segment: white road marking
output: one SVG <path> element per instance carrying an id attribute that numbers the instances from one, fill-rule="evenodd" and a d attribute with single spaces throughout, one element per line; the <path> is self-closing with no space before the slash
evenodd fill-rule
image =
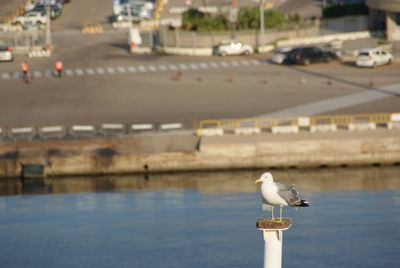
<path id="1" fill-rule="evenodd" d="M 159 65 L 158 67 L 160 71 L 167 71 L 167 67 L 164 65 Z"/>
<path id="2" fill-rule="evenodd" d="M 114 74 L 115 73 L 115 69 L 112 67 L 107 67 L 107 72 L 110 74 Z"/>
<path id="3" fill-rule="evenodd" d="M 169 69 L 175 71 L 177 70 L 177 66 L 173 64 L 171 65 L 169 65 Z"/>
<path id="4" fill-rule="evenodd" d="M 39 71 L 34 71 L 33 75 L 34 75 L 35 78 L 38 78 L 42 77 L 42 73 Z"/>
<path id="5" fill-rule="evenodd" d="M 156 66 L 152 65 L 149 65 L 151 66 L 148 66 L 148 70 L 152 72 L 158 71 L 157 70 Z"/>
<path id="6" fill-rule="evenodd" d="M 185 64 L 179 64 L 179 68 L 182 70 L 188 70 L 188 66 Z"/>
<path id="7" fill-rule="evenodd" d="M 100 68 L 96 68 L 96 72 L 99 74 L 105 74 L 105 70 L 103 68 L 99 67 Z"/>
<path id="8" fill-rule="evenodd" d="M 122 66 L 118 67 L 117 66 L 117 71 L 120 73 L 126 73 L 126 69 Z"/>
<path id="9" fill-rule="evenodd" d="M 71 76 L 75 75 L 74 74 L 72 70 L 68 69 L 66 70 L 65 71 L 66 75 Z"/>
<path id="10" fill-rule="evenodd" d="M 237 67 L 241 65 L 238 63 L 239 62 L 234 60 L 230 62 L 232 66 Z"/>
<path id="11" fill-rule="evenodd" d="M 75 73 L 80 76 L 84 75 L 84 73 L 82 69 L 75 69 Z"/>
<path id="12" fill-rule="evenodd" d="M 309 116 L 326 113 L 332 111 L 357 105 L 381 99 L 400 95 L 400 83 L 378 88 L 380 89 L 369 90 L 359 93 L 352 94 L 350 95 L 337 97 L 325 100 L 323 100 L 286 109 L 281 110 L 273 113 L 264 114 L 256 117 L 290 117 Z"/>
<path id="13" fill-rule="evenodd" d="M 147 72 L 147 70 L 145 66 L 141 65 L 138 67 L 138 68 L 140 72 Z"/>
<path id="14" fill-rule="evenodd" d="M 128 66 L 128 71 L 132 73 L 136 72 L 137 71 L 135 67 L 133 66 Z"/>
<path id="15" fill-rule="evenodd" d="M 210 65 L 214 68 L 218 68 L 219 66 L 217 62 L 210 62 Z"/>
<path id="16" fill-rule="evenodd" d="M 86 68 L 86 73 L 89 75 L 94 75 L 95 74 L 94 70 L 90 68 Z"/>
<path id="17" fill-rule="evenodd" d="M 10 74 L 8 73 L 2 73 L 2 78 L 5 79 L 10 79 Z"/>
<path id="18" fill-rule="evenodd" d="M 198 65 L 196 63 L 192 63 L 189 65 L 190 69 L 195 70 L 199 69 Z"/>
<path id="19" fill-rule="evenodd" d="M 20 73 L 18 72 L 14 72 L 13 71 L 12 76 L 14 79 L 19 79 L 20 77 Z"/>
<path id="20" fill-rule="evenodd" d="M 201 68 L 205 69 L 209 68 L 208 64 L 204 62 L 203 62 L 199 64 Z"/>

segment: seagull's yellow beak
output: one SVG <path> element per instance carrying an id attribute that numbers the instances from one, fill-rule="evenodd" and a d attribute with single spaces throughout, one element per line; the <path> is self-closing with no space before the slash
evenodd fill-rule
<path id="1" fill-rule="evenodd" d="M 261 183 L 263 181 L 260 179 L 256 179 L 258 180 L 255 180 L 256 185 L 257 183 Z"/>

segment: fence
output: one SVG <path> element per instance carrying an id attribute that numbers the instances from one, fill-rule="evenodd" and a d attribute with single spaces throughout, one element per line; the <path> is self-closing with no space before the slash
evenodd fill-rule
<path id="1" fill-rule="evenodd" d="M 400 129 L 400 113 L 381 113 L 377 114 L 364 114 L 342 115 L 329 115 L 305 117 L 293 118 L 261 118 L 214 120 L 203 120 L 198 123 L 197 136 L 221 136 L 227 134 L 244 135 L 248 135 L 264 133 L 279 134 L 306 132 L 330 132 L 342 130 L 355 131 L 370 130 L 374 130 L 378 128 L 396 129 Z"/>
<path id="2" fill-rule="evenodd" d="M 158 44 L 167 47 L 197 48 L 204 47 L 211 47 L 221 41 L 228 39 L 235 39 L 241 42 L 255 46 L 260 46 L 260 33 L 258 30 L 221 32 L 190 32 L 182 31 L 177 28 L 174 30 L 169 30 L 166 28 L 162 28 L 157 32 L 158 38 Z M 265 43 L 273 43 L 280 39 L 300 38 L 303 37 L 317 35 L 319 34 L 319 28 L 316 26 L 310 26 L 306 28 L 301 28 L 282 31 L 272 30 L 266 30 L 264 36 Z"/>
<path id="3" fill-rule="evenodd" d="M 0 32 L 0 39 L 4 43 L 11 45 L 16 53 L 26 53 L 33 50 L 37 48 L 43 48 L 46 44 L 46 34 L 45 30 L 38 29 L 36 30 L 23 31 L 7 32 Z"/>
<path id="4" fill-rule="evenodd" d="M 60 125 L 40 126 L 0 127 L 0 141 L 35 140 L 67 139 L 82 138 L 119 137 L 130 135 L 167 134 L 182 132 L 200 136 L 244 135 L 255 135 L 264 133 L 277 134 L 283 134 L 305 132 L 330 132 L 343 130 L 354 131 L 374 130 L 378 128 L 395 129 L 400 129 L 400 113 L 380 113 L 378 114 L 329 115 L 310 116 L 312 117 L 264 118 L 228 119 L 216 120 L 203 120 L 194 122 L 190 125 L 186 123 L 177 122 L 156 124 L 151 123 L 131 124 L 107 123 L 96 125 L 76 125 L 64 126 Z"/>

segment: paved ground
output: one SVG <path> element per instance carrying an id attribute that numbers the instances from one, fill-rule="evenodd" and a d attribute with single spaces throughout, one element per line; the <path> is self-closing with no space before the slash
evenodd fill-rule
<path id="1" fill-rule="evenodd" d="M 85 19 L 105 20 L 112 11 L 112 1 L 103 1 L 94 6 L 92 1 L 76 0 L 66 6 L 62 16 L 53 23 L 56 30 L 53 34 L 55 50 L 51 58 L 30 59 L 19 54 L 13 63 L 0 63 L 0 127 L 33 124 L 61 124 L 114 122 L 119 123 L 146 123 L 191 122 L 191 120 L 253 117 L 271 115 L 287 115 L 294 116 L 302 114 L 390 112 L 399 112 L 400 103 L 399 92 L 399 63 L 372 69 L 364 69 L 356 68 L 350 58 L 340 62 L 307 66 L 279 66 L 268 63 L 269 55 L 255 55 L 248 57 L 187 57 L 160 55 L 132 55 L 128 53 L 127 33 L 123 31 L 107 31 L 102 34 L 82 34 L 78 30 Z M 22 60 L 28 60 L 33 78 L 33 83 L 29 85 L 23 83 L 19 78 L 20 64 Z M 52 75 L 54 62 L 60 58 L 65 64 L 65 76 L 60 80 Z M 181 74 L 177 80 L 178 71 Z"/>

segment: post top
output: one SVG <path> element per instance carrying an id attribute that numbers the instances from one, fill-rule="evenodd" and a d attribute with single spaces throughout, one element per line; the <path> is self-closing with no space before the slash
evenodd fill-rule
<path id="1" fill-rule="evenodd" d="M 279 221 L 279 219 L 275 219 L 273 220 L 270 218 L 259 218 L 256 223 L 256 228 L 258 228 L 260 230 L 266 230 L 275 231 L 282 230 L 286 230 L 290 228 L 292 224 L 292 219 L 290 218 L 283 218 L 282 221 Z"/>

